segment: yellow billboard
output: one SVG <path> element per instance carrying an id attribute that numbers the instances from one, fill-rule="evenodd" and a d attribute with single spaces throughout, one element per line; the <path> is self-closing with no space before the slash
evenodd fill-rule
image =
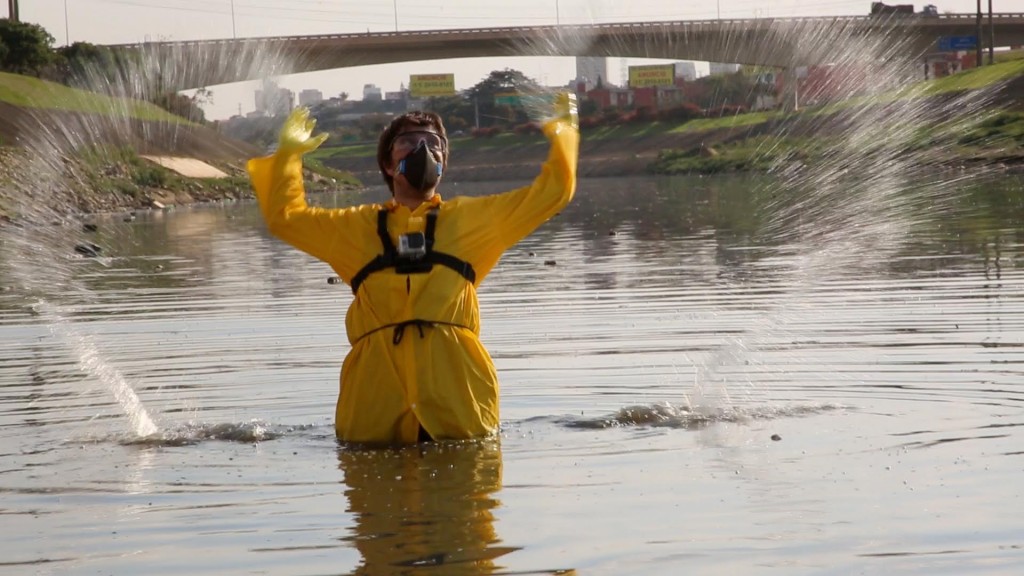
<path id="1" fill-rule="evenodd" d="M 638 88 L 654 86 L 670 86 L 674 84 L 674 79 L 675 71 L 674 64 L 661 64 L 657 65 L 629 66 L 629 88 Z"/>
<path id="2" fill-rule="evenodd" d="M 423 74 L 421 75 L 410 75 L 409 90 L 411 98 L 421 98 L 445 96 L 450 96 L 455 94 L 454 74 Z"/>

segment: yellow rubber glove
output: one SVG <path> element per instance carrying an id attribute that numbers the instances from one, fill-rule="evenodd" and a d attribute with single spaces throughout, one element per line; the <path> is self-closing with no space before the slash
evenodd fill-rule
<path id="1" fill-rule="evenodd" d="M 554 99 L 547 101 L 541 122 L 545 132 L 549 137 L 560 132 L 564 129 L 569 128 L 578 133 L 579 126 L 576 97 L 574 93 L 564 92 L 556 93 Z"/>
<path id="2" fill-rule="evenodd" d="M 576 94 L 568 92 L 561 92 L 556 95 L 554 106 L 555 119 L 559 120 L 578 130 L 579 128 L 578 110 Z"/>
<path id="3" fill-rule="evenodd" d="M 311 137 L 316 123 L 315 119 L 309 119 L 309 109 L 305 107 L 298 107 L 291 112 L 281 128 L 278 143 L 278 153 L 302 155 L 315 150 L 330 136 L 324 133 Z"/>

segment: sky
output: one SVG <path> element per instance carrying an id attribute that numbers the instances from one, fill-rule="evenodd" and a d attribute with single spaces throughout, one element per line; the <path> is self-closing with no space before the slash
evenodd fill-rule
<path id="1" fill-rule="evenodd" d="M 121 44 L 142 42 L 395 31 L 483 27 L 773 17 L 849 15 L 867 15 L 871 0 L 706 0 L 686 2 L 682 0 L 176 0 L 18 0 L 21 20 L 42 25 L 55 39 L 55 47 L 81 41 L 96 44 Z M 576 76 L 573 58 L 533 57 L 508 57 L 447 60 L 361 67 L 294 75 L 278 79 L 279 84 L 297 93 L 303 89 L 320 89 L 326 98 L 346 91 L 352 99 L 361 99 L 364 84 L 374 84 L 384 91 L 395 91 L 408 82 L 409 74 L 455 73 L 456 90 L 468 88 L 486 78 L 491 71 L 513 68 L 547 86 L 565 85 Z M 254 110 L 256 82 L 212 86 L 213 102 L 204 108 L 209 119 L 221 119 Z M 931 0 L 941 12 L 975 12 L 977 0 Z M 1024 12 L 1024 0 L 983 0 L 985 10 L 991 1 L 995 12 Z M 608 79 L 617 83 L 623 66 L 662 61 L 611 61 Z M 6 15 L 8 2 L 1 3 L 0 15 Z M 908 0 L 890 0 L 889 4 L 904 3 Z"/>

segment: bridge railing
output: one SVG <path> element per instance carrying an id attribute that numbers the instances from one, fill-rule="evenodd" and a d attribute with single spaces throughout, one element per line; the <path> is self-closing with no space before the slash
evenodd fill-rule
<path id="1" fill-rule="evenodd" d="M 865 16 L 799 17 L 739 19 L 718 19 L 621 23 L 607 23 L 533 26 L 467 28 L 436 30 L 414 30 L 402 31 L 261 37 L 255 38 L 198 40 L 167 42 L 146 42 L 141 44 L 155 46 L 174 46 L 185 47 L 233 45 L 255 43 L 283 43 L 303 41 L 359 40 L 372 39 L 434 37 L 477 35 L 494 35 L 536 33 L 545 34 L 571 32 L 587 33 L 613 31 L 647 30 L 657 28 L 687 29 L 698 28 L 716 28 L 756 24 L 791 23 L 801 24 L 812 23 L 825 23 L 884 22 L 892 24 L 919 24 L 923 23 L 977 21 L 977 14 L 952 14 L 928 15 L 918 14 L 888 17 Z M 1024 13 L 993 13 L 992 20 L 1002 22 L 1019 19 L 1024 25 Z M 137 43 L 117 45 L 123 47 L 137 47 Z M 985 14 L 983 18 L 986 22 L 989 16 Z"/>

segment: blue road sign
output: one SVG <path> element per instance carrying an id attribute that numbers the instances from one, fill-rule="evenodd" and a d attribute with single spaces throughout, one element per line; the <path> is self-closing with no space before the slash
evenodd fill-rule
<path id="1" fill-rule="evenodd" d="M 977 37 L 972 35 L 973 36 L 957 36 L 941 37 L 939 40 L 939 51 L 954 51 L 975 49 L 977 46 Z"/>

